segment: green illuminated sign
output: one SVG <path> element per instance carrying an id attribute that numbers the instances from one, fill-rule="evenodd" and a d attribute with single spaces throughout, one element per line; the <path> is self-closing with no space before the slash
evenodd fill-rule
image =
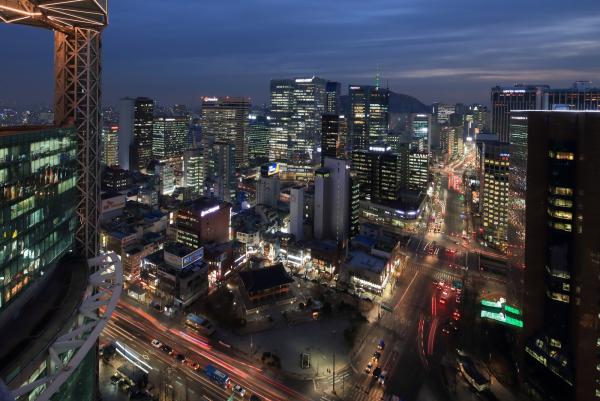
<path id="1" fill-rule="evenodd" d="M 521 311 L 519 309 L 509 306 L 510 305 L 505 305 L 504 307 L 505 311 L 506 311 L 513 314 L 517 315 L 521 315 Z"/>
<path id="2" fill-rule="evenodd" d="M 523 327 L 523 321 L 518 319 L 513 318 L 503 313 L 498 313 L 492 312 L 485 310 L 481 310 L 481 318 L 486 318 L 497 321 L 513 326 L 521 328 Z"/>

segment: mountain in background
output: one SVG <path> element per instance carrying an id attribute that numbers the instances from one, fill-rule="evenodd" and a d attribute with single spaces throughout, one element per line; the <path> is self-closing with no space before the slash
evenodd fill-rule
<path id="1" fill-rule="evenodd" d="M 408 95 L 390 91 L 389 106 L 389 114 L 414 113 L 431 113 L 431 107 L 423 103 L 415 97 Z M 342 110 L 347 114 L 349 114 L 350 108 L 350 100 L 349 95 L 342 95 L 341 100 Z"/>

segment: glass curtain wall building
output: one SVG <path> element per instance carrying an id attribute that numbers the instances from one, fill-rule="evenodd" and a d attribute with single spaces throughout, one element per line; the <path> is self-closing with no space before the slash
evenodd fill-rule
<path id="1" fill-rule="evenodd" d="M 14 300 L 29 285 L 51 268 L 60 257 L 72 247 L 76 222 L 75 209 L 77 199 L 76 178 L 76 140 L 74 130 L 65 128 L 44 128 L 36 129 L 17 129 L 0 130 L 0 277 L 0 311 Z"/>

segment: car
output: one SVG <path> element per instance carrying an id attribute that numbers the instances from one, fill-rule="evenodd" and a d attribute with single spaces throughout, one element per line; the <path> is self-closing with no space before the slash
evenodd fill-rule
<path id="1" fill-rule="evenodd" d="M 160 348 L 162 351 L 170 355 L 171 354 L 173 353 L 173 349 L 170 346 L 163 344 Z"/>
<path id="2" fill-rule="evenodd" d="M 452 315 L 452 319 L 456 321 L 458 321 L 460 319 L 461 315 L 459 311 L 458 310 L 454 310 L 453 314 Z"/>
<path id="3" fill-rule="evenodd" d="M 373 363 L 370 361 L 369 361 L 365 369 L 365 373 L 370 373 L 373 367 Z"/>
<path id="4" fill-rule="evenodd" d="M 186 359 L 186 362 L 185 362 L 187 366 L 196 371 L 197 371 L 200 369 L 200 365 L 196 362 L 192 360 L 188 359 Z"/>
<path id="5" fill-rule="evenodd" d="M 161 348 L 163 345 L 159 340 L 155 339 L 154 338 L 151 342 L 151 345 L 156 348 Z"/>
<path id="6" fill-rule="evenodd" d="M 441 331 L 442 331 L 443 334 L 449 334 L 450 331 L 449 330 L 448 326 L 443 326 Z"/>
<path id="7" fill-rule="evenodd" d="M 387 372 L 385 371 L 384 371 L 379 375 L 379 379 L 378 380 L 380 385 L 384 385 L 385 384 L 385 380 L 387 376 Z"/>
<path id="8" fill-rule="evenodd" d="M 373 371 L 372 375 L 374 376 L 372 377 L 378 378 L 381 373 L 381 369 L 380 367 L 376 367 Z"/>
<path id="9" fill-rule="evenodd" d="M 372 359 L 373 361 L 378 362 L 381 356 L 381 352 L 377 351 L 375 352 L 374 353 Z"/>
<path id="10" fill-rule="evenodd" d="M 379 350 L 383 350 L 385 347 L 385 343 L 383 339 L 381 339 L 378 344 L 378 348 Z"/>
<path id="11" fill-rule="evenodd" d="M 252 394 L 249 399 L 251 401 L 262 401 L 262 399 L 258 396 L 256 394 Z"/>
<path id="12" fill-rule="evenodd" d="M 178 361 L 182 363 L 185 363 L 186 359 L 184 355 L 180 353 L 175 353 L 174 358 Z"/>
<path id="13" fill-rule="evenodd" d="M 244 397 L 246 393 L 246 390 L 238 384 L 237 384 L 233 386 L 233 392 L 237 394 L 242 397 Z"/>
<path id="14" fill-rule="evenodd" d="M 120 376 L 115 374 L 110 377 L 111 384 L 116 385 L 120 380 Z"/>

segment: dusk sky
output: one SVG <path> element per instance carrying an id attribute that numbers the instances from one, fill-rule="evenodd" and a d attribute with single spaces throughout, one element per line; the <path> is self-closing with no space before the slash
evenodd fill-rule
<path id="1" fill-rule="evenodd" d="M 110 25 L 104 33 L 103 104 L 112 104 L 122 96 L 150 96 L 165 104 L 177 103 L 196 104 L 201 95 L 249 95 L 256 104 L 268 101 L 270 78 L 316 75 L 341 82 L 346 93 L 348 84 L 372 84 L 378 65 L 384 83 L 397 92 L 413 95 L 428 104 L 435 101 L 488 103 L 489 88 L 497 83 L 509 85 L 516 82 L 541 83 L 564 87 L 576 80 L 591 80 L 600 83 L 600 0 L 557 1 L 377 0 L 293 0 L 110 0 Z M 38 29 L 0 24 L 0 99 L 22 103 L 50 103 L 52 98 L 52 36 L 50 32 Z"/>

